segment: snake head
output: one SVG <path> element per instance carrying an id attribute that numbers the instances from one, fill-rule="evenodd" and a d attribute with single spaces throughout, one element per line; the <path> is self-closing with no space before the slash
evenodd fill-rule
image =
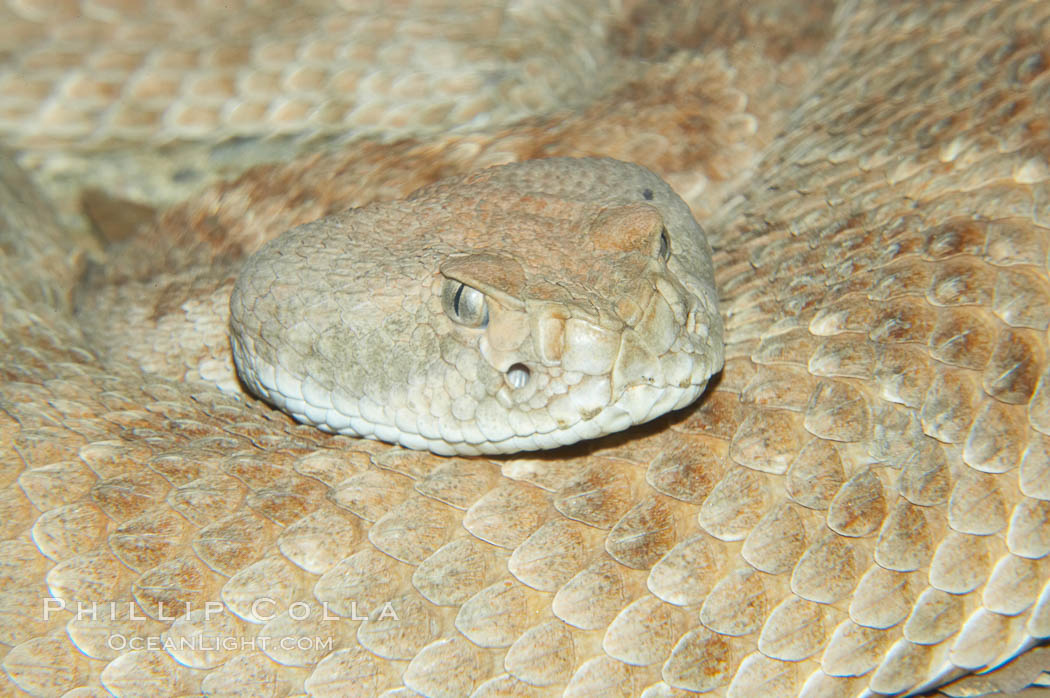
<path id="1" fill-rule="evenodd" d="M 299 227 L 268 244 L 246 263 L 231 298 L 231 342 L 239 375 L 248 389 L 298 419 L 327 431 L 373 438 L 443 454 L 503 453 L 556 447 L 627 428 L 693 402 L 723 362 L 722 334 L 707 242 L 685 204 L 660 178 L 642 167 L 607 159 L 550 159 L 494 168 L 430 185 L 402 201 L 376 204 Z"/>

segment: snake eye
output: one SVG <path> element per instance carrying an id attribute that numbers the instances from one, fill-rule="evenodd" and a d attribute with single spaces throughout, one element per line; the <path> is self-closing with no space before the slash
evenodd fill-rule
<path id="1" fill-rule="evenodd" d="M 671 254 L 671 244 L 669 235 L 665 226 L 661 231 L 659 239 L 658 258 L 665 262 L 669 261 Z"/>
<path id="2" fill-rule="evenodd" d="M 443 308 L 446 313 L 453 321 L 468 327 L 481 328 L 486 326 L 488 322 L 488 309 L 485 295 L 481 292 L 460 282 L 450 279 L 446 279 L 443 286 L 441 296 Z"/>

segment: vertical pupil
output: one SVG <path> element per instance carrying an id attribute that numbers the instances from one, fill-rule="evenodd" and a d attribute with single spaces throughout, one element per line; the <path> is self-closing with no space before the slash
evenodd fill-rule
<path id="1" fill-rule="evenodd" d="M 461 314 L 460 311 L 460 302 L 462 294 L 464 289 L 464 285 L 460 284 L 454 296 L 453 303 L 453 309 L 457 316 Z"/>

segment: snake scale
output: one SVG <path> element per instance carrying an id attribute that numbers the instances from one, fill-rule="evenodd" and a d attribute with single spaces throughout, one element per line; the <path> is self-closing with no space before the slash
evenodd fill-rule
<path id="1" fill-rule="evenodd" d="M 250 83 L 305 90 L 274 108 L 219 100 L 235 81 L 158 82 L 123 88 L 102 78 L 145 55 L 117 50 L 91 64 L 75 48 L 126 39 L 159 45 L 169 29 L 142 29 L 169 3 L 7 3 L 3 59 L 3 139 L 19 152 L 0 159 L 0 695 L 679 696 L 989 694 L 1046 682 L 1050 628 L 1050 274 L 1050 4 L 1034 1 L 765 3 L 730 13 L 714 3 L 481 4 L 466 13 L 455 3 L 306 3 L 295 21 L 276 23 L 273 5 L 246 2 L 197 24 L 203 41 L 261 26 L 262 48 L 158 56 L 178 76 L 262 56 Z M 371 212 L 396 248 L 399 214 L 412 224 L 464 197 L 482 167 L 548 156 L 604 156 L 643 164 L 680 194 L 708 234 L 725 333 L 724 365 L 695 405 L 625 431 L 555 450 L 496 456 L 441 456 L 318 431 L 238 392 L 227 335 L 230 295 L 245 259 L 289 228 L 353 207 Z M 315 129 L 313 140 L 283 133 L 259 143 L 289 162 L 255 166 L 154 215 L 131 203 L 167 180 L 176 198 L 210 180 L 196 165 L 239 153 L 276 122 Z M 608 217 L 576 216 L 656 265 L 669 249 L 643 189 L 642 201 L 603 203 Z M 350 69 L 328 73 L 342 98 L 310 111 L 311 60 L 342 60 Z M 83 199 L 98 233 L 71 224 L 72 180 L 118 192 Z M 521 253 L 520 265 L 587 264 L 583 245 Z M 429 300 L 433 312 L 459 311 L 481 323 L 481 306 L 454 286 Z M 572 197 L 528 200 L 530 221 Z M 212 127 L 228 136 L 218 148 L 194 141 Z M 290 65 L 284 80 L 265 80 L 267 61 Z M 501 205 L 521 192 L 496 186 L 484 197 Z M 351 51 L 330 37 L 362 27 Z M 129 153 L 147 162 L 143 175 L 126 176 Z M 142 108 L 120 100 L 136 91 L 157 100 Z M 376 303 L 390 296 L 387 277 L 374 278 Z M 204 5 L 171 3 L 192 20 Z"/>

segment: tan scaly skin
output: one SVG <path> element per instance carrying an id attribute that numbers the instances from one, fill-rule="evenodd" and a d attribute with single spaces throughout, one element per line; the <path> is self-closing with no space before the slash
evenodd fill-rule
<path id="1" fill-rule="evenodd" d="M 1050 399 L 1046 333 L 1050 322 L 1050 165 L 1046 116 L 1050 111 L 1050 8 L 1044 2 L 851 2 L 798 16 L 772 2 L 706 23 L 694 7 L 630 5 L 626 20 L 595 12 L 554 17 L 542 64 L 528 64 L 529 44 L 505 44 L 526 86 L 549 85 L 535 76 L 576 75 L 597 56 L 644 55 L 619 91 L 585 108 L 507 126 L 399 142 L 359 142 L 343 151 L 255 171 L 165 213 L 157 225 L 108 247 L 59 225 L 52 206 L 6 157 L 0 171 L 0 694 L 21 695 L 611 695 L 836 696 L 916 692 L 1019 658 L 1005 668 L 943 689 L 972 695 L 1027 685 L 1048 665 L 1041 641 L 1050 635 Z M 725 366 L 695 407 L 610 436 L 555 451 L 496 457 L 444 457 L 317 431 L 234 391 L 225 310 L 244 258 L 288 228 L 354 206 L 379 217 L 393 247 L 427 198 L 396 202 L 440 178 L 539 155 L 604 155 L 642 163 L 681 193 L 708 234 L 725 332 Z M 487 59 L 494 39 L 468 57 L 457 85 L 532 102 Z M 520 260 L 526 281 L 578 256 L 559 252 Z M 475 13 L 482 29 L 538 20 L 523 3 L 504 16 Z M 352 94 L 411 95 L 417 87 L 372 80 Z M 406 310 L 447 317 L 435 288 Z M 44 79 L 4 83 L 47 104 Z M 327 52 L 275 49 L 257 55 L 306 61 Z M 435 26 L 430 2 L 402 10 L 421 14 L 412 32 Z M 653 222 L 653 211 L 632 200 L 610 207 Z M 441 118 L 413 103 L 392 122 Z M 486 290 L 502 310 L 511 304 L 505 285 Z M 448 52 L 428 44 L 432 67 L 447 66 Z M 114 90 L 71 90 L 66 93 L 106 101 Z M 469 174 L 444 194 L 470 198 Z M 661 254 L 629 244 L 648 269 Z M 376 308 L 390 299 L 388 285 L 375 282 Z M 83 17 L 120 13 L 90 2 Z M 217 64 L 171 60 L 180 72 Z M 408 49 L 375 56 L 406 64 Z M 367 25 L 380 40 L 397 23 Z M 583 49 L 603 37 L 612 48 Z"/>

